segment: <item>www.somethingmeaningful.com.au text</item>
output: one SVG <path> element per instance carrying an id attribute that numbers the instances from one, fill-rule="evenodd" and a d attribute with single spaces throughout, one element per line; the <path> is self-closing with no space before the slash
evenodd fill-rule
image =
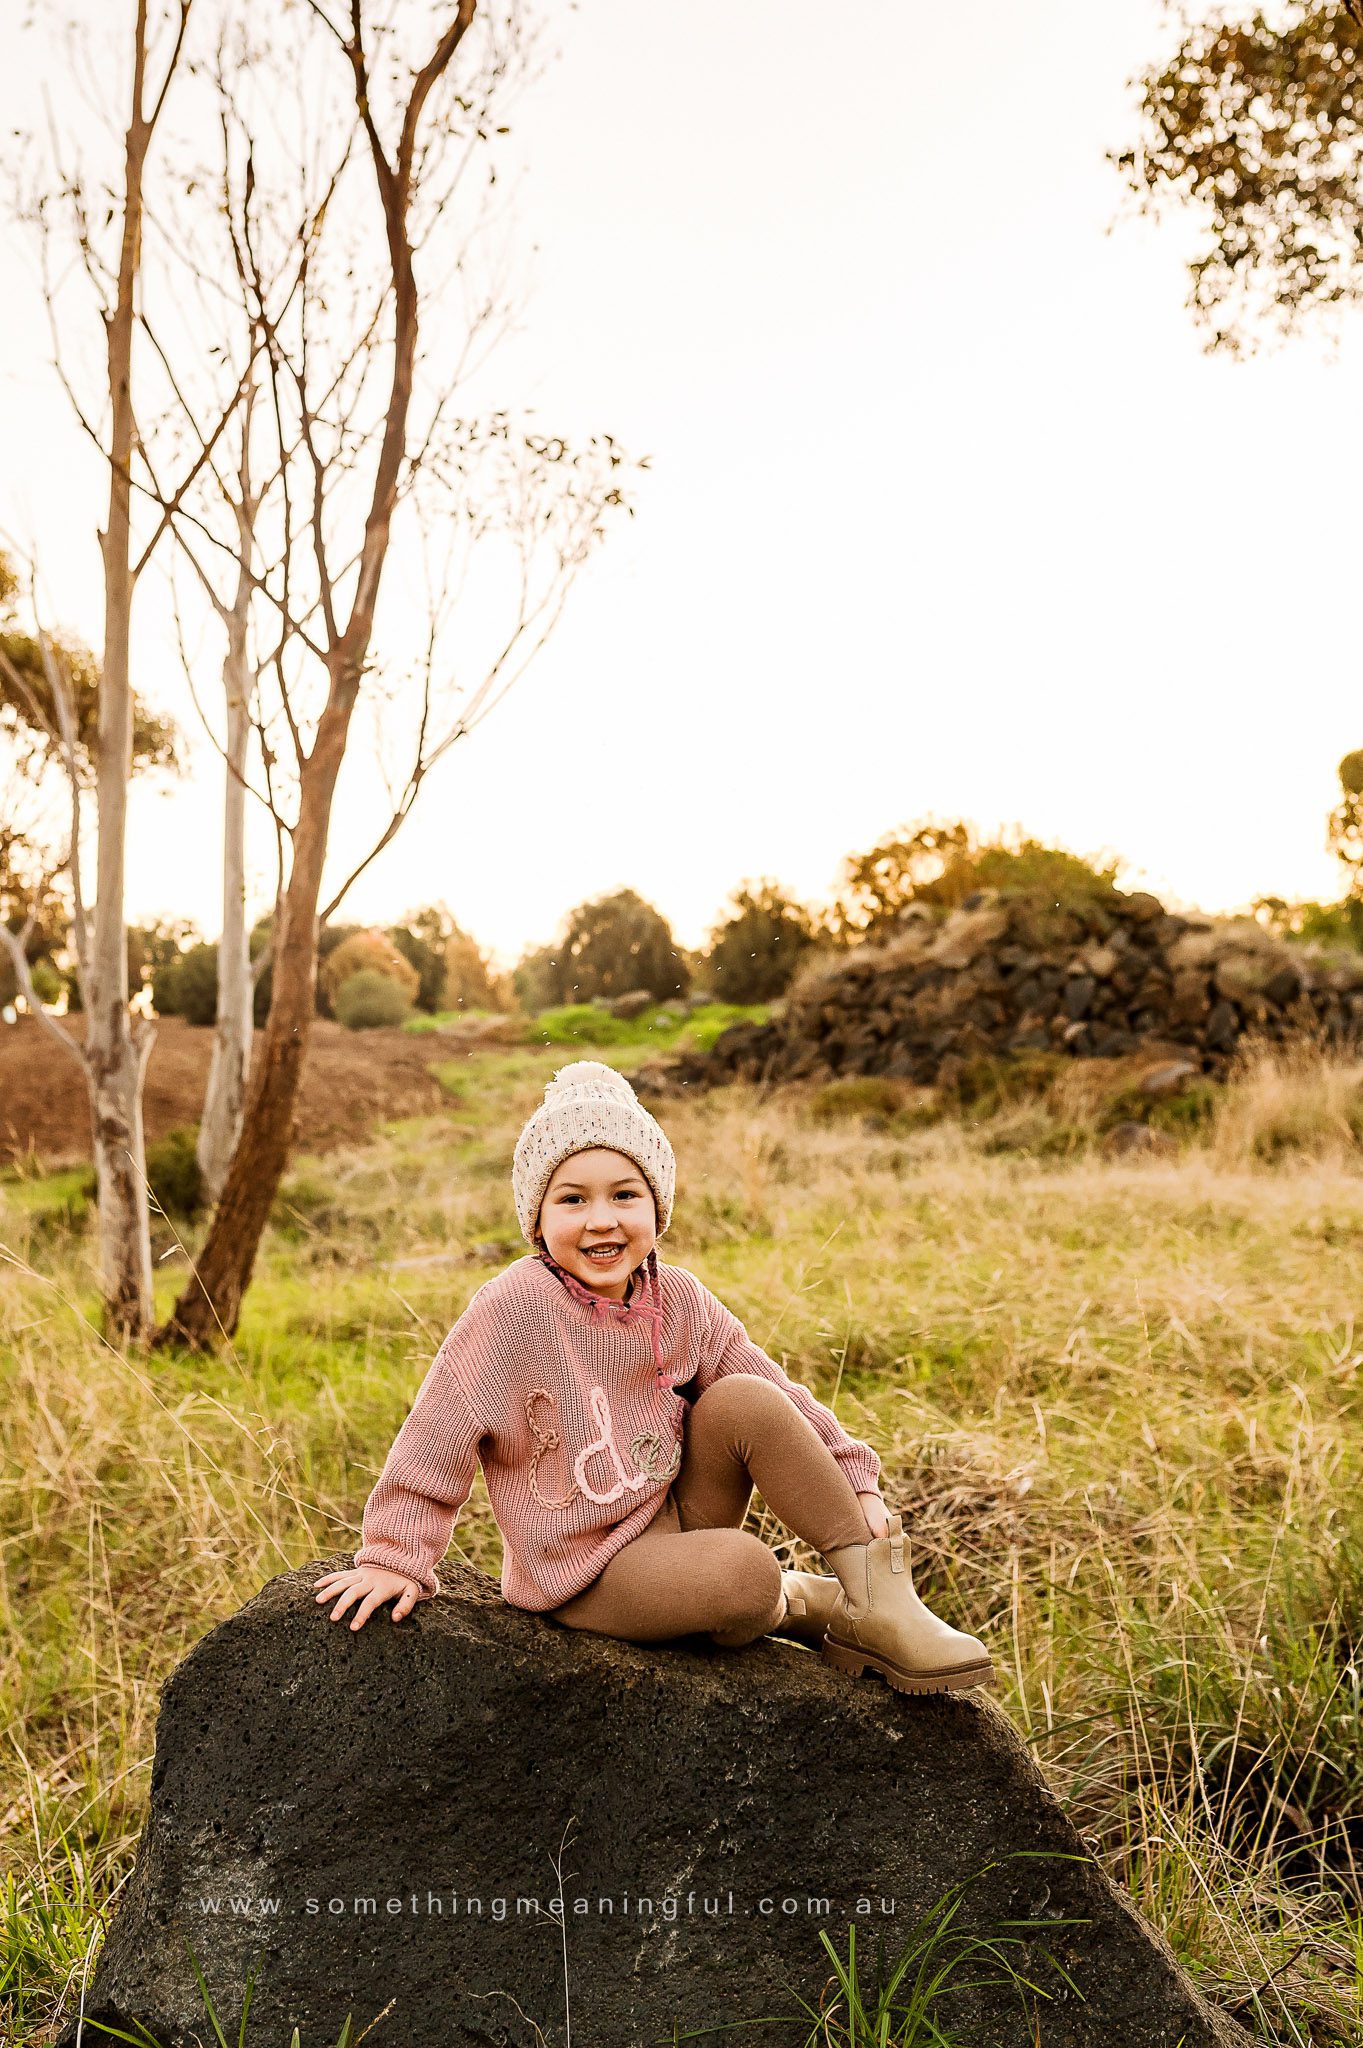
<path id="1" fill-rule="evenodd" d="M 465 1895 L 427 1892 L 424 1903 L 416 1892 L 405 1896 L 304 1897 L 301 1911 L 308 1916 L 398 1917 L 402 1914 L 482 1918 L 500 1923 L 512 1918 L 544 1918 L 556 1921 L 587 1916 L 651 1918 L 672 1921 L 688 1917 L 741 1917 L 755 1913 L 762 1917 L 831 1916 L 835 1907 L 831 1896 L 762 1894 L 751 1900 L 736 1899 L 732 1891 L 710 1895 L 700 1893 L 554 1898 L 544 1900 L 528 1895 Z M 280 1918 L 286 1910 L 282 1896 L 201 1895 L 197 1902 L 201 1914 L 229 1918 Z M 850 1903 L 846 1910 L 858 1917 L 894 1917 L 898 1902 L 892 1897 L 861 1897 Z"/>

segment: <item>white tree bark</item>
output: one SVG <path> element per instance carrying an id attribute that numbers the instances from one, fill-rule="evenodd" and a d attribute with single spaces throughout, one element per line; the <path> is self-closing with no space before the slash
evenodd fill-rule
<path id="1" fill-rule="evenodd" d="M 249 393 L 243 420 L 242 500 L 238 509 L 241 540 L 240 571 L 233 608 L 223 616 L 228 638 L 223 670 L 226 715 L 222 922 L 218 953 L 218 981 L 215 1038 L 197 1145 L 197 1157 L 208 1201 L 217 1204 L 242 1127 L 252 1047 L 254 980 L 251 969 L 246 904 L 246 769 L 255 685 L 249 645 L 253 506 L 249 491 L 249 431 L 251 404 Z"/>
<path id="2" fill-rule="evenodd" d="M 55 718 L 54 740 L 59 740 L 68 780 L 71 808 L 70 843 L 65 862 L 72 888 L 73 928 L 78 980 L 86 1012 L 86 1043 L 82 1046 L 45 1010 L 34 989 L 26 953 L 32 918 L 15 934 L 0 924 L 0 934 L 28 1009 L 82 1069 L 90 1103 L 98 1195 L 100 1265 L 111 1330 L 126 1336 L 146 1336 L 151 1316 L 151 1268 L 141 1104 L 146 1065 L 154 1034 L 144 1022 L 133 1023 L 127 1011 L 126 946 L 121 917 L 105 919 L 104 940 L 107 955 L 109 925 L 117 929 L 121 975 L 109 978 L 106 963 L 103 998 L 107 1023 L 111 985 L 115 1030 L 93 1030 L 93 993 L 101 987 L 94 964 L 100 926 L 99 904 L 91 921 L 85 905 L 81 861 L 81 768 L 77 757 L 75 712 L 61 660 L 40 625 L 38 635 Z M 101 818 L 101 901 L 121 906 L 121 867 L 114 872 L 115 832 L 106 833 Z M 101 767 L 98 791 L 107 798 L 109 784 Z M 112 806 L 115 828 L 120 821 L 118 805 Z"/>
<path id="3" fill-rule="evenodd" d="M 144 109 L 147 31 L 146 0 L 139 0 L 135 27 L 132 109 L 125 137 L 123 206 L 115 297 L 106 320 L 110 432 L 110 492 L 107 522 L 100 536 L 105 586 L 105 629 L 100 689 L 96 789 L 98 820 L 97 882 L 87 971 L 85 1052 L 93 1121 L 102 1280 L 110 1335 L 140 1342 L 150 1334 L 153 1320 L 152 1276 L 141 1094 L 149 1043 L 137 1044 L 129 1008 L 124 890 L 128 792 L 132 769 L 131 611 L 135 584 L 132 555 L 131 469 L 135 424 L 131 385 L 136 286 L 141 257 L 144 169 L 153 126 Z"/>
<path id="4" fill-rule="evenodd" d="M 232 769 L 244 765 L 250 713 L 229 703 L 227 730 L 228 762 L 224 851 L 222 934 L 219 942 L 217 1014 L 210 1070 L 196 1150 L 207 1200 L 216 1205 L 241 1128 L 252 1049 L 254 984 L 249 961 L 249 938 L 245 910 L 245 791 Z"/>
<path id="5" fill-rule="evenodd" d="M 87 1049 L 86 1069 L 92 1116 L 94 1157 L 97 1182 L 100 1261 L 109 1332 L 140 1343 L 149 1335 L 153 1320 L 152 1276 L 142 1103 L 143 1082 L 154 1033 L 145 1025 L 135 1035 L 128 1029 L 101 1040 L 97 1054 Z"/>

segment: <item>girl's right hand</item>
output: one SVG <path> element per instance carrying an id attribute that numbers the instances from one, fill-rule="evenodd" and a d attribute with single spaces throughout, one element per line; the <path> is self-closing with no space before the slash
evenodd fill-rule
<path id="1" fill-rule="evenodd" d="M 326 1603 L 339 1591 L 340 1595 L 330 1617 L 333 1622 L 339 1620 L 357 1598 L 362 1601 L 350 1623 L 352 1631 L 362 1627 L 377 1607 L 396 1597 L 390 1620 L 397 1622 L 411 1610 L 422 1590 L 418 1583 L 406 1575 L 385 1568 L 369 1565 L 330 1573 L 315 1582 L 317 1603 Z"/>

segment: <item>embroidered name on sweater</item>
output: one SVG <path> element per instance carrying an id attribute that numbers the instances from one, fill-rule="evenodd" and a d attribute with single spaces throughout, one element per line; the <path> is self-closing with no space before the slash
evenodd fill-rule
<path id="1" fill-rule="evenodd" d="M 604 1388 L 598 1384 L 590 1388 L 589 1407 L 598 1432 L 573 1459 L 572 1469 L 575 1482 L 570 1492 L 559 1500 L 550 1500 L 540 1490 L 537 1476 L 541 1456 L 559 1447 L 562 1440 L 557 1429 L 541 1427 L 535 1416 L 535 1404 L 543 1400 L 551 1410 L 557 1409 L 553 1395 L 545 1388 L 536 1388 L 528 1396 L 525 1405 L 527 1420 L 536 1445 L 529 1467 L 528 1482 L 533 1496 L 546 1510 L 565 1510 L 580 1494 L 598 1505 L 611 1505 L 627 1492 L 637 1493 L 648 1487 L 670 1480 L 681 1467 L 682 1445 L 674 1440 L 669 1456 L 661 1439 L 651 1432 L 634 1437 L 629 1448 L 637 1470 L 628 1472 L 616 1443 L 613 1418 Z M 615 1483 L 604 1491 L 595 1490 L 589 1474 L 593 1459 L 602 1458 L 615 1475 Z"/>
<path id="2" fill-rule="evenodd" d="M 642 1375 L 640 1332 L 626 1306 L 592 1314 L 537 1257 L 518 1260 L 476 1292 L 443 1343 L 370 1495 L 355 1565 L 378 1564 L 412 1577 L 426 1600 L 439 1593 L 438 1564 L 481 1465 L 493 1514 L 505 1538 L 502 1585 L 508 1603 L 535 1612 L 550 1611 L 579 1594 L 632 1537 L 630 1524 L 645 1523 L 682 1464 L 690 1406 L 675 1382 L 684 1378 L 696 1400 L 732 1372 L 757 1375 L 780 1387 L 826 1444 L 857 1490 L 875 1488 L 880 1463 L 872 1448 L 849 1437 L 832 1414 L 749 1338 L 738 1320 L 692 1273 L 659 1263 L 659 1295 L 665 1318 L 650 1317 L 655 1387 Z M 588 1407 L 589 1390 L 598 1384 L 610 1395 L 600 1408 Z"/>

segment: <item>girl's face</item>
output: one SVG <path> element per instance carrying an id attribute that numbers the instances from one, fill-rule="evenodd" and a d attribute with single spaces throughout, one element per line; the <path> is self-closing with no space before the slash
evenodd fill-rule
<path id="1" fill-rule="evenodd" d="M 539 1230 L 549 1255 L 571 1275 L 599 1293 L 623 1301 L 632 1272 L 641 1265 L 656 1242 L 656 1207 L 650 1186 L 634 1162 L 614 1149 L 595 1147 L 577 1153 L 560 1162 L 548 1184 L 540 1209 Z"/>

